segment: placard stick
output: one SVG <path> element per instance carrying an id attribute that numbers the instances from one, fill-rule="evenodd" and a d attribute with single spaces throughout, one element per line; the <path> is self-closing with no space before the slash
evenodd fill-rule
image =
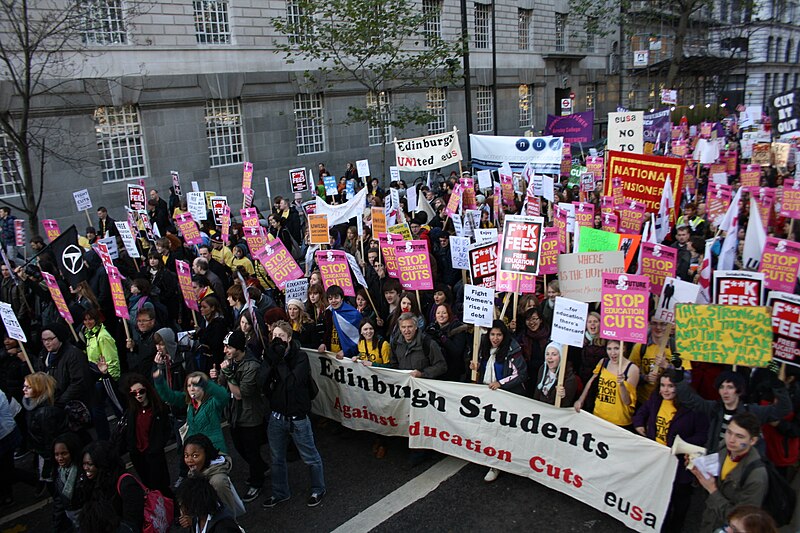
<path id="1" fill-rule="evenodd" d="M 24 357 L 26 363 L 30 371 L 30 373 L 34 373 L 35 371 L 33 367 L 24 345 L 21 341 L 17 341 L 20 347 Z"/>
<path id="2" fill-rule="evenodd" d="M 511 293 L 507 292 L 504 298 L 504 302 L 500 316 L 501 321 L 504 317 L 510 300 L 511 294 Z"/>
<path id="3" fill-rule="evenodd" d="M 415 290 L 416 294 L 416 298 L 418 303 L 418 308 L 420 309 L 420 313 L 422 313 L 422 307 L 420 297 L 419 290 Z"/>
<path id="4" fill-rule="evenodd" d="M 69 328 L 76 342 L 79 342 L 79 339 L 76 331 L 74 328 L 73 324 L 69 323 L 68 324 Z"/>
<path id="5" fill-rule="evenodd" d="M 192 315 L 193 321 L 195 328 L 199 327 L 199 323 L 197 317 L 196 311 L 192 309 Z"/>
<path id="6" fill-rule="evenodd" d="M 515 292 L 513 296 L 512 319 L 515 323 L 517 319 L 518 297 L 518 292 Z M 519 292 L 519 285 L 518 283 L 517 289 Z"/>
<path id="7" fill-rule="evenodd" d="M 128 325 L 128 320 L 124 319 L 120 319 L 123 323 L 125 333 L 126 337 L 127 340 L 131 340 L 131 336 Z"/>
<path id="8" fill-rule="evenodd" d="M 567 359 L 567 355 L 568 345 L 562 345 L 561 349 L 559 366 L 557 384 L 558 388 L 564 387 L 563 386 L 565 375 Z M 555 405 L 556 408 L 560 408 L 561 404 L 561 398 L 559 394 L 558 395 L 558 389 L 556 390 Z M 543 372 L 547 372 L 546 367 Z"/>
<path id="9" fill-rule="evenodd" d="M 86 215 L 88 223 L 89 226 L 93 226 L 93 224 L 89 214 L 89 210 L 87 209 L 83 211 Z"/>
<path id="10" fill-rule="evenodd" d="M 786 372 L 787 368 L 786 363 L 781 363 L 781 366 L 778 374 L 778 378 L 785 383 L 786 379 Z"/>
<path id="11" fill-rule="evenodd" d="M 476 367 L 478 366 L 480 339 L 480 327 L 476 325 L 473 328 L 473 336 L 472 357 L 472 361 Z M 472 372 L 472 382 L 477 384 L 478 376 L 478 372 L 475 368 Z"/>
<path id="12" fill-rule="evenodd" d="M 618 376 L 622 374 L 622 360 L 625 354 L 625 342 L 621 340 L 620 345 L 620 354 L 618 360 Z"/>

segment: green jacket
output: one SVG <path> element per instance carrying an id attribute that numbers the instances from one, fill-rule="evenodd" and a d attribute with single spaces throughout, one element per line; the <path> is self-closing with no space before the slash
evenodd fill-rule
<path id="1" fill-rule="evenodd" d="M 205 398 L 196 410 L 192 405 L 187 405 L 187 420 L 188 430 L 186 436 L 202 433 L 207 436 L 218 450 L 228 453 L 222 429 L 223 413 L 229 402 L 229 394 L 227 390 L 210 380 L 204 384 Z M 175 391 L 169 388 L 163 375 L 156 379 L 154 385 L 162 400 L 176 407 L 186 406 L 186 394 L 182 391 Z"/>
<path id="2" fill-rule="evenodd" d="M 117 381 L 120 377 L 120 362 L 115 341 L 105 327 L 101 324 L 89 330 L 84 330 L 83 334 L 86 341 L 86 353 L 89 361 L 96 364 L 101 354 L 104 358 L 108 365 L 108 373 Z"/>

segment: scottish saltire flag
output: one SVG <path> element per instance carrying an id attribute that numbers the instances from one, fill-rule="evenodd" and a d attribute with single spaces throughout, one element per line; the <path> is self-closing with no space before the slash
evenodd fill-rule
<path id="1" fill-rule="evenodd" d="M 344 301 L 338 309 L 328 308 L 332 311 L 333 322 L 338 334 L 340 345 L 345 356 L 351 357 L 356 355 L 358 351 L 359 333 L 358 327 L 363 317 L 360 312 L 351 305 Z"/>

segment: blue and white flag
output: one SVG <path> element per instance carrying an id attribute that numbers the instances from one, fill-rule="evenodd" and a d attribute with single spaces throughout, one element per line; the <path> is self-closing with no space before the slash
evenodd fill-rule
<path id="1" fill-rule="evenodd" d="M 338 309 L 329 308 L 332 313 L 333 323 L 337 331 L 340 345 L 345 356 L 351 357 L 356 355 L 358 351 L 359 333 L 358 327 L 363 317 L 360 312 L 351 305 L 344 301 Z"/>

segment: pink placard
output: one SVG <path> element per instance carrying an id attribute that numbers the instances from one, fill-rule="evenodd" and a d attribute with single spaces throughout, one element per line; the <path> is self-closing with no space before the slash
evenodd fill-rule
<path id="1" fill-rule="evenodd" d="M 566 210 L 557 205 L 553 205 L 553 228 L 557 230 L 557 239 L 559 252 L 566 253 L 567 228 L 568 224 L 567 221 L 568 215 Z"/>
<path id="2" fill-rule="evenodd" d="M 603 231 L 614 232 L 614 233 L 618 232 L 619 226 L 619 217 L 614 213 L 606 213 L 602 215 L 601 224 L 601 228 Z"/>
<path id="3" fill-rule="evenodd" d="M 26 242 L 25 221 L 18 219 L 14 221 L 15 243 L 16 246 L 25 246 Z"/>
<path id="4" fill-rule="evenodd" d="M 253 163 L 249 162 L 245 162 L 243 167 L 242 191 L 244 195 L 246 190 L 252 190 Z"/>
<path id="5" fill-rule="evenodd" d="M 254 257 L 258 255 L 267 243 L 267 239 L 261 226 L 243 226 L 242 231 L 251 254 Z"/>
<path id="6" fill-rule="evenodd" d="M 191 278 L 192 272 L 188 263 L 180 260 L 175 261 L 177 275 L 179 283 L 184 300 L 185 305 L 190 309 L 194 311 L 199 311 L 196 295 L 193 287 Z"/>
<path id="7" fill-rule="evenodd" d="M 639 202 L 635 200 L 625 200 L 623 204 L 619 209 L 619 231 L 626 233 L 640 233 L 644 221 L 646 217 L 646 206 L 643 202 Z"/>
<path id="8" fill-rule="evenodd" d="M 178 215 L 175 219 L 179 230 L 183 236 L 185 242 L 192 246 L 202 244 L 202 239 L 199 230 L 190 212 L 186 212 Z"/>
<path id="9" fill-rule="evenodd" d="M 670 247 L 659 244 L 654 244 L 650 242 L 643 242 L 641 245 L 641 260 L 642 268 L 641 274 L 647 277 L 650 281 L 650 292 L 656 295 L 660 295 L 666 277 L 675 277 L 676 273 L 678 250 Z"/>
<path id="10" fill-rule="evenodd" d="M 394 244 L 394 251 L 397 262 L 399 275 L 399 280 L 402 287 L 407 290 L 433 290 L 433 280 L 427 240 L 413 240 Z"/>
<path id="11" fill-rule="evenodd" d="M 732 199 L 732 187 L 728 185 L 711 182 L 708 185 L 708 190 L 706 202 L 707 207 L 706 211 L 709 222 L 713 225 L 717 225 L 727 211 Z"/>
<path id="12" fill-rule="evenodd" d="M 594 227 L 594 221 L 595 205 L 589 202 L 571 202 L 575 207 L 575 222 L 578 226 L 585 227 Z"/>
<path id="13" fill-rule="evenodd" d="M 800 180 L 786 179 L 783 186 L 783 197 L 780 214 L 782 216 L 793 218 L 800 218 Z"/>
<path id="14" fill-rule="evenodd" d="M 747 188 L 747 190 L 756 201 L 763 226 L 766 230 L 770 224 L 770 217 L 775 200 L 775 189 L 766 187 Z"/>
<path id="15" fill-rule="evenodd" d="M 254 190 L 251 188 L 243 189 L 243 204 L 244 208 L 250 208 L 252 205 L 254 197 Z"/>
<path id="16" fill-rule="evenodd" d="M 596 181 L 602 180 L 604 176 L 604 158 L 599 156 L 588 156 L 586 159 L 587 172 L 593 173 Z"/>
<path id="17" fill-rule="evenodd" d="M 601 196 L 600 206 L 601 214 L 613 214 L 616 208 L 615 200 L 613 196 L 607 196 L 603 195 L 605 196 Z"/>
<path id="18" fill-rule="evenodd" d="M 501 188 L 500 184 L 494 184 L 493 191 L 494 201 L 492 202 L 493 206 L 494 220 L 498 221 L 500 217 L 501 205 Z"/>
<path id="19" fill-rule="evenodd" d="M 447 215 L 452 217 L 452 215 L 458 212 L 458 206 L 462 196 L 463 188 L 461 184 L 457 183 L 454 187 L 448 202 L 445 209 Z"/>
<path id="20" fill-rule="evenodd" d="M 102 242 L 96 242 L 92 247 L 101 259 L 103 265 L 107 273 L 109 268 L 110 267 L 114 267 L 108 248 L 106 244 Z"/>
<path id="21" fill-rule="evenodd" d="M 602 302 L 600 336 L 601 338 L 638 343 L 646 343 L 647 339 L 649 288 L 649 281 L 646 276 L 603 272 L 602 277 L 601 302 Z"/>
<path id="22" fill-rule="evenodd" d="M 42 221 L 45 232 L 49 242 L 52 242 L 61 234 L 59 226 L 57 221 L 53 219 L 46 219 Z"/>
<path id="23" fill-rule="evenodd" d="M 257 257 L 270 277 L 281 290 L 285 289 L 286 282 L 303 277 L 303 272 L 284 245 L 280 239 L 274 239 L 268 243 L 258 252 Z"/>
<path id="24" fill-rule="evenodd" d="M 394 250 L 394 243 L 403 241 L 403 236 L 398 234 L 378 233 L 380 250 L 383 256 L 387 277 L 398 278 L 399 276 L 398 268 Z"/>
<path id="25" fill-rule="evenodd" d="M 540 260 L 539 273 L 543 275 L 552 275 L 558 273 L 558 268 L 557 259 L 561 247 L 559 241 L 559 229 L 552 227 L 546 227 L 544 231 L 544 238 L 542 242 L 542 250 Z"/>
<path id="26" fill-rule="evenodd" d="M 526 211 L 526 215 L 531 216 L 541 216 L 541 200 L 539 197 L 528 195 L 527 198 Z"/>
<path id="27" fill-rule="evenodd" d="M 740 174 L 740 186 L 745 187 L 757 187 L 760 185 L 761 169 L 761 165 L 757 164 L 745 164 L 741 165 Z"/>
<path id="28" fill-rule="evenodd" d="M 472 210 L 477 209 L 476 195 L 474 185 L 474 180 L 471 178 L 460 178 L 459 181 L 463 188 L 462 195 L 462 206 L 464 210 Z"/>
<path id="29" fill-rule="evenodd" d="M 221 216 L 221 239 L 226 246 L 229 242 L 230 238 L 231 218 L 230 211 L 230 207 L 226 205 Z"/>
<path id="30" fill-rule="evenodd" d="M 121 281 L 122 279 L 118 269 L 112 265 L 106 268 L 108 275 L 108 277 L 114 309 L 116 316 L 123 319 L 129 320 L 130 316 Z"/>
<path id="31" fill-rule="evenodd" d="M 52 299 L 61 317 L 70 324 L 74 323 L 71 313 L 65 301 L 62 293 L 54 276 L 42 270 L 42 276 L 45 281 Z"/>
<path id="32" fill-rule="evenodd" d="M 239 211 L 242 219 L 242 225 L 248 227 L 255 227 L 259 226 L 259 223 L 256 208 L 246 208 Z"/>
<path id="33" fill-rule="evenodd" d="M 765 273 L 765 283 L 767 288 L 771 290 L 793 293 L 797 281 L 798 269 L 800 265 L 800 243 L 768 236 L 761 258 L 759 272 Z"/>
<path id="34" fill-rule="evenodd" d="M 355 291 L 348 261 L 343 251 L 335 250 L 318 250 L 315 254 L 316 263 L 319 268 L 325 290 L 331 286 L 336 285 L 343 289 L 345 296 L 355 297 Z"/>
<path id="35" fill-rule="evenodd" d="M 515 208 L 513 180 L 513 175 L 509 175 L 501 174 L 500 176 L 502 196 L 502 204 L 504 207 Z"/>

